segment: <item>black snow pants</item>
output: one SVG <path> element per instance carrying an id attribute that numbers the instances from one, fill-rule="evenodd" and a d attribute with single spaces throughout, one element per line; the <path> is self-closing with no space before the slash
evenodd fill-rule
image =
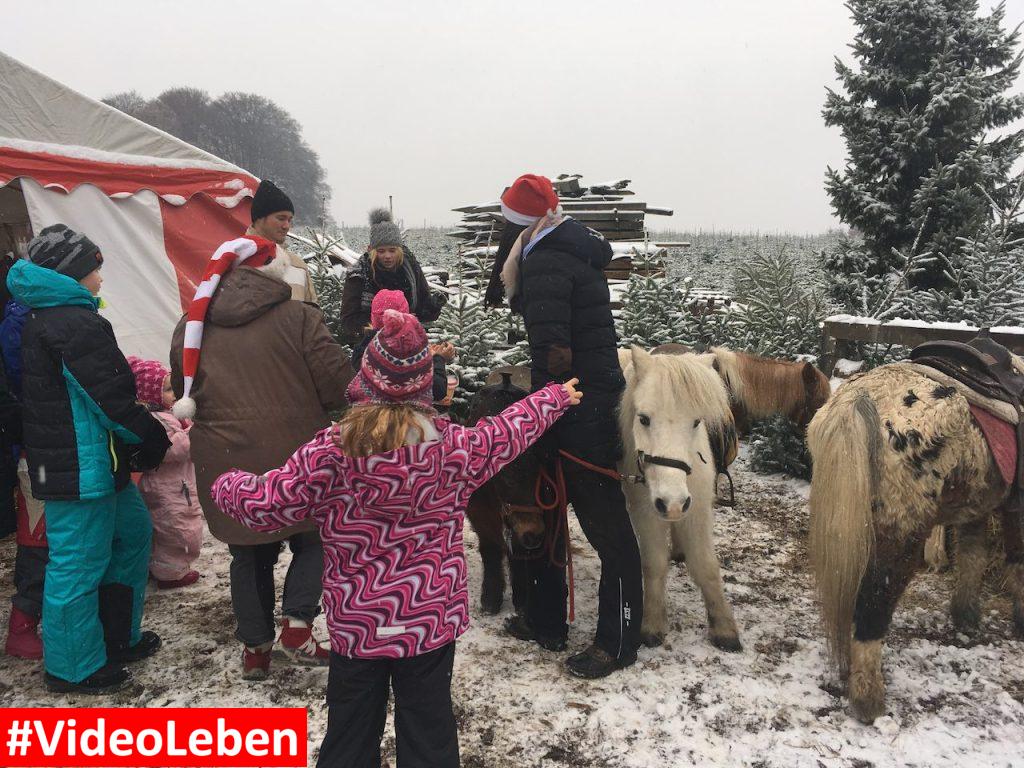
<path id="1" fill-rule="evenodd" d="M 317 768 L 379 768 L 381 761 L 380 745 L 385 725 L 389 689 L 394 690 L 397 768 L 459 768 L 458 732 L 451 701 L 451 683 L 455 646 L 453 642 L 419 656 L 399 659 L 370 659 L 352 658 L 331 652 L 327 691 L 328 725 L 317 763 Z"/>

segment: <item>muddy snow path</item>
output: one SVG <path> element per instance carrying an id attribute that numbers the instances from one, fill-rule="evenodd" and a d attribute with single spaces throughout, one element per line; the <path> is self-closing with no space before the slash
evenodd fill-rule
<path id="1" fill-rule="evenodd" d="M 884 661 L 889 690 L 888 715 L 867 728 L 848 717 L 830 681 L 813 603 L 806 551 L 806 485 L 747 472 L 742 458 L 736 472 L 737 508 L 718 510 L 716 531 L 727 596 L 734 608 L 745 650 L 737 654 L 722 653 L 706 642 L 704 606 L 683 565 L 673 565 L 668 587 L 669 635 L 663 648 L 641 650 L 637 665 L 601 681 L 580 681 L 563 673 L 562 657 L 501 636 L 501 617 L 481 616 L 476 609 L 481 568 L 474 535 L 466 533 L 475 624 L 459 643 L 453 688 L 464 766 L 827 766 L 1024 766 L 1024 643 L 1012 638 L 1008 603 L 1002 595 L 988 595 L 982 628 L 971 636 L 955 633 L 948 623 L 949 575 L 921 574 L 897 610 Z M 311 765 L 327 722 L 322 697 L 327 671 L 298 669 L 275 663 L 271 680 L 259 685 L 242 682 L 228 595 L 227 548 L 208 537 L 198 566 L 205 576 L 197 587 L 171 594 L 149 590 L 146 626 L 159 631 L 166 644 L 157 656 L 137 667 L 134 687 L 110 697 L 67 699 L 43 691 L 39 665 L 0 656 L 0 706 L 308 706 Z M 595 628 L 598 561 L 575 527 L 577 620 L 570 632 L 570 652 L 585 647 Z M 2 595 L 10 592 L 13 546 L 9 539 L 0 548 Z M 394 766 L 391 718 L 384 747 Z"/>

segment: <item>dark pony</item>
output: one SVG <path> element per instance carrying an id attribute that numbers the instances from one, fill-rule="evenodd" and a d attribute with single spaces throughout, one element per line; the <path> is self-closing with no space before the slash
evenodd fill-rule
<path id="1" fill-rule="evenodd" d="M 473 494 L 467 509 L 467 518 L 477 535 L 484 573 L 481 594 L 481 607 L 486 614 L 497 614 L 502 606 L 505 588 L 504 561 L 507 556 L 529 558 L 542 556 L 546 538 L 545 510 L 538 504 L 537 487 L 542 470 L 541 450 L 536 444 L 526 451 Z M 516 385 L 513 380 L 522 381 L 523 371 L 509 368 L 496 371 L 488 381 L 498 378 L 500 382 L 488 384 L 473 396 L 468 421 L 471 425 L 483 418 L 496 415 L 528 394 L 526 389 Z M 519 597 L 527 592 L 513 583 L 513 601 L 519 609 Z"/>

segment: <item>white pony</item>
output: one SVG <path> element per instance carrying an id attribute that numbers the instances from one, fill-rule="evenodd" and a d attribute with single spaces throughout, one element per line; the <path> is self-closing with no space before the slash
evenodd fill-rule
<path id="1" fill-rule="evenodd" d="M 693 582 L 700 588 L 707 609 L 709 640 L 718 648 L 729 651 L 742 650 L 731 608 L 725 599 L 717 555 L 713 543 L 713 506 L 716 495 L 716 455 L 724 455 L 723 443 L 736 440 L 727 391 L 718 373 L 692 356 L 652 355 L 635 346 L 623 367 L 627 382 L 619 413 L 624 452 L 620 470 L 624 476 L 639 475 L 643 483 L 623 483 L 626 499 L 641 553 L 644 582 L 644 613 L 641 636 L 646 646 L 661 645 L 667 630 L 664 590 L 671 544 L 674 551 L 681 550 Z"/>

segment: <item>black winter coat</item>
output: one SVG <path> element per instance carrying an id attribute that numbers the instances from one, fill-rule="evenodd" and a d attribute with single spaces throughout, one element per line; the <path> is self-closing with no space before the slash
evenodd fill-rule
<path id="1" fill-rule="evenodd" d="M 555 425 L 553 432 L 560 447 L 598 465 L 612 466 L 622 454 L 616 412 L 625 383 L 617 355 L 617 337 L 611 310 L 609 289 L 603 270 L 612 259 L 612 248 L 602 235 L 569 218 L 538 242 L 520 262 L 518 287 L 512 302 L 512 310 L 523 314 L 530 347 L 532 387 L 536 390 L 553 381 L 563 382 L 574 377 L 579 378 L 584 397 L 580 405 L 569 410 Z"/>
<path id="2" fill-rule="evenodd" d="M 33 311 L 25 327 L 22 344 L 24 403 L 24 437 L 34 497 L 41 499 L 75 500 L 105 496 L 127 488 L 133 468 L 144 469 L 158 467 L 169 444 L 164 428 L 137 399 L 135 380 L 127 361 L 119 350 L 110 323 L 95 312 L 81 307 L 55 307 Z M 82 402 L 91 400 L 94 413 L 80 413 Z M 96 450 L 99 431 L 107 450 Z"/>
<path id="3" fill-rule="evenodd" d="M 34 497 L 47 500 L 73 500 L 99 498 L 122 490 L 129 484 L 131 471 L 156 468 L 170 444 L 162 424 L 138 403 L 134 376 L 117 344 L 111 324 L 97 313 L 95 300 L 73 280 L 23 260 L 13 267 L 7 283 L 15 297 L 32 308 L 22 334 L 22 393 L 24 442 Z"/>

